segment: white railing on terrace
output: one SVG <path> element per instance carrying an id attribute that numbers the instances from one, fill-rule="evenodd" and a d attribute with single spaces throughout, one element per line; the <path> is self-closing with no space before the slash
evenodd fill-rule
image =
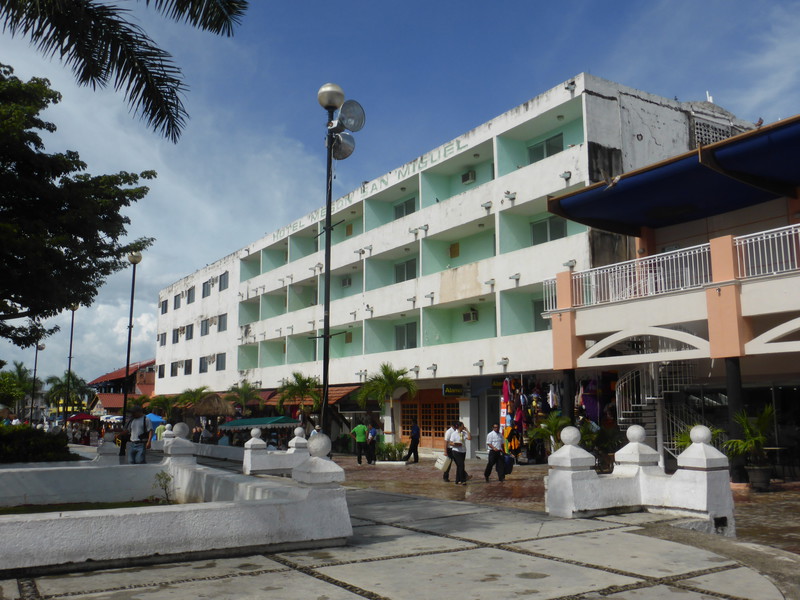
<path id="1" fill-rule="evenodd" d="M 555 311 L 557 307 L 556 284 L 556 279 L 548 279 L 543 282 L 543 292 L 544 308 L 545 312 Z"/>
<path id="2" fill-rule="evenodd" d="M 736 237 L 734 241 L 738 262 L 738 278 L 743 279 L 777 274 L 800 269 L 800 225 L 796 224 L 763 232 Z"/>
<path id="3" fill-rule="evenodd" d="M 646 297 L 677 291 L 701 287 L 711 281 L 710 250 L 709 243 L 697 246 L 673 251 L 580 272 L 573 274 L 573 307 L 579 307 Z"/>

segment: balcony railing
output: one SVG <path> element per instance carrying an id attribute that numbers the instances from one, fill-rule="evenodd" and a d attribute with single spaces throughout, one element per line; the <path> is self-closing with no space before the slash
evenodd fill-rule
<path id="1" fill-rule="evenodd" d="M 778 274 L 800 269 L 800 225 L 793 225 L 786 227 L 737 237 L 734 241 L 738 262 L 738 269 L 737 278 L 744 279 Z"/>
<path id="2" fill-rule="evenodd" d="M 710 282 L 711 276 L 709 243 L 690 248 L 678 250 L 581 272 L 573 274 L 573 307 L 579 307 L 646 297 L 677 291 L 698 288 Z"/>

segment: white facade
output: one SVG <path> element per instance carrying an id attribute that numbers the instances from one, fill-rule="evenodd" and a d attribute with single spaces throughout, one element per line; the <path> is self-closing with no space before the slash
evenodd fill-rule
<path id="1" fill-rule="evenodd" d="M 567 222 L 547 212 L 547 197 L 600 181 L 748 129 L 748 125 L 710 103 L 684 103 L 648 94 L 583 73 L 333 201 L 333 222 L 342 221 L 332 232 L 330 384 L 357 384 L 386 361 L 417 376 L 420 389 L 441 389 L 442 384 L 463 385 L 459 415 L 482 438 L 487 416 L 480 390 L 490 388 L 489 378 L 554 369 L 549 322 L 543 318 L 544 283 L 569 263 L 579 270 L 630 258 L 628 239 Z M 274 388 L 293 371 L 321 377 L 322 333 L 323 231 L 325 211 L 322 207 L 161 291 L 159 301 L 168 303 L 167 311 L 159 314 L 158 331 L 167 338 L 157 348 L 156 394 L 175 394 L 202 385 L 220 391 L 246 378 L 263 388 Z M 227 330 L 200 336 L 201 320 L 227 314 Z M 229 287 L 201 298 L 202 283 L 228 272 Z M 174 309 L 174 299 L 194 286 L 196 301 Z M 224 370 L 215 362 L 200 374 L 200 358 L 225 355 Z M 171 337 L 190 323 L 194 328 L 193 340 Z M 192 360 L 191 375 L 171 366 Z"/>

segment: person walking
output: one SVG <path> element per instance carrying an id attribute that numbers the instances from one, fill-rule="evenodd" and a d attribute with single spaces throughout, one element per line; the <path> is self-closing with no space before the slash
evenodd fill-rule
<path id="1" fill-rule="evenodd" d="M 370 464 L 375 464 L 376 458 L 376 451 L 378 432 L 377 428 L 373 425 L 371 425 L 368 431 L 366 451 L 367 463 Z"/>
<path id="2" fill-rule="evenodd" d="M 359 423 L 351 430 L 350 434 L 355 442 L 358 465 L 362 465 L 362 455 L 366 453 L 367 433 L 368 435 L 367 427 L 363 423 Z"/>
<path id="3" fill-rule="evenodd" d="M 503 438 L 499 431 L 499 424 L 495 423 L 492 427 L 492 431 L 487 435 L 486 442 L 486 446 L 489 452 L 488 457 L 487 466 L 484 472 L 485 481 L 488 482 L 493 466 L 496 466 L 497 475 L 500 482 L 504 482 L 505 472 L 505 463 L 503 449 Z"/>
<path id="4" fill-rule="evenodd" d="M 445 454 L 447 457 L 451 458 L 451 462 L 448 466 L 443 472 L 443 481 L 449 482 L 449 473 L 452 466 L 452 454 L 450 442 L 450 435 L 455 431 L 457 427 L 457 423 L 453 423 L 445 432 L 444 436 Z"/>
<path id="5" fill-rule="evenodd" d="M 456 429 L 450 435 L 450 442 L 453 462 L 456 462 L 456 485 L 466 485 L 467 479 L 467 475 L 465 469 L 466 447 L 466 441 L 471 440 L 471 434 L 464 426 L 463 422 L 458 422 Z"/>
<path id="6" fill-rule="evenodd" d="M 420 439 L 421 432 L 416 418 L 413 417 L 410 435 L 410 446 L 407 454 L 402 460 L 408 462 L 411 456 L 413 455 L 415 464 L 419 462 L 418 448 Z"/>
<path id="7" fill-rule="evenodd" d="M 144 414 L 142 407 L 138 405 L 134 405 L 131 409 L 131 416 L 127 424 L 126 429 L 129 435 L 129 440 L 127 444 L 127 450 L 128 464 L 146 464 L 146 450 L 151 447 L 151 441 L 153 433 L 153 427 L 151 422 Z"/>

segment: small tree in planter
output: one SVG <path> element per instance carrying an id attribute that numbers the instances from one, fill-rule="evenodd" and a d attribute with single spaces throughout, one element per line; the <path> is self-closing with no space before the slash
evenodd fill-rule
<path id="1" fill-rule="evenodd" d="M 742 428 L 742 439 L 728 439 L 723 446 L 730 456 L 745 456 L 747 462 L 745 466 L 752 489 L 764 491 L 769 489 L 771 466 L 764 448 L 768 439 L 768 434 L 774 418 L 774 408 L 769 405 L 752 421 L 744 411 L 735 416 L 734 420 Z"/>

